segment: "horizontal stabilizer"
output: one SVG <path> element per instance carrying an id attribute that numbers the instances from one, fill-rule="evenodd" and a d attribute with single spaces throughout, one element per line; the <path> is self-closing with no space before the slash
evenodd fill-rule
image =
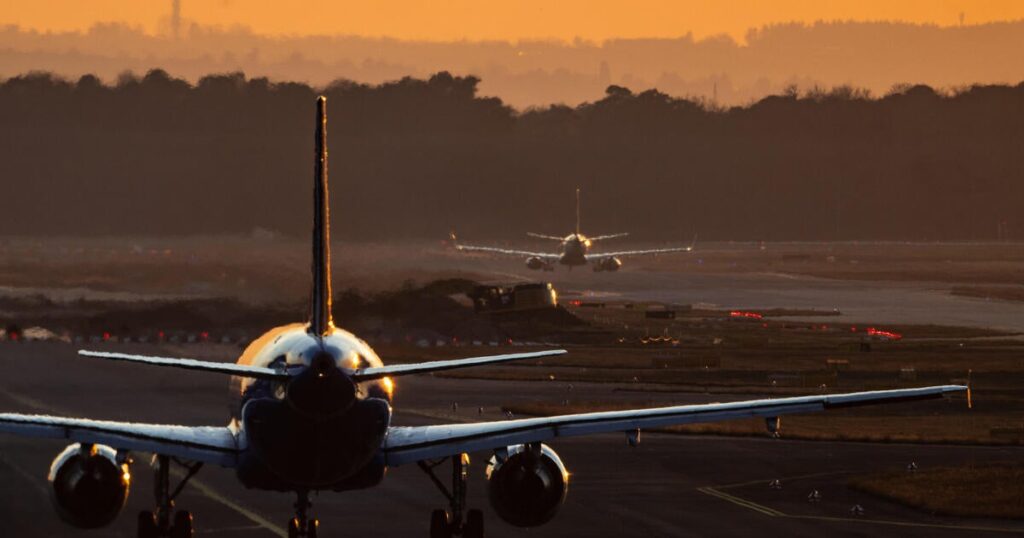
<path id="1" fill-rule="evenodd" d="M 621 232 L 623 233 L 618 233 L 602 235 L 590 237 L 589 238 L 592 242 L 596 241 L 600 241 L 618 238 L 626 237 L 630 234 L 627 232 Z"/>
<path id="2" fill-rule="evenodd" d="M 161 366 L 192 370 L 220 373 L 253 378 L 285 380 L 289 377 L 285 372 L 269 368 L 191 359 L 183 358 L 174 358 L 138 355 L 120 353 L 78 350 L 80 356 Z"/>
<path id="3" fill-rule="evenodd" d="M 436 361 L 412 364 L 405 364 L 377 367 L 373 367 L 355 371 L 352 375 L 353 380 L 358 382 L 382 378 L 388 376 L 397 376 L 432 372 L 500 363 L 567 354 L 567 350 L 555 350 L 487 356 L 461 359 Z"/>
<path id="4" fill-rule="evenodd" d="M 551 235 L 537 233 L 531 232 L 527 232 L 526 235 L 530 237 L 549 240 L 560 241 L 558 242 L 564 241 L 565 238 Z"/>

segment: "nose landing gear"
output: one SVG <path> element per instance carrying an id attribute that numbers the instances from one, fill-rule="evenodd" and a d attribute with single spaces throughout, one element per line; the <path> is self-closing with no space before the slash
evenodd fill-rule
<path id="1" fill-rule="evenodd" d="M 308 491 L 297 491 L 298 498 L 295 507 L 295 516 L 288 522 L 288 538 L 317 538 L 319 531 L 319 521 L 315 518 L 307 518 L 308 510 L 312 506 L 309 500 Z"/>
<path id="2" fill-rule="evenodd" d="M 456 535 L 465 538 L 484 538 L 484 524 L 482 511 L 475 509 L 466 511 L 466 498 L 469 455 L 464 453 L 447 459 L 451 459 L 453 465 L 452 474 L 452 488 L 450 492 L 443 482 L 434 474 L 434 468 L 444 463 L 444 459 L 429 463 L 420 461 L 419 465 L 445 497 L 449 500 L 450 510 L 439 509 L 432 511 L 430 525 L 430 538 L 451 538 Z"/>

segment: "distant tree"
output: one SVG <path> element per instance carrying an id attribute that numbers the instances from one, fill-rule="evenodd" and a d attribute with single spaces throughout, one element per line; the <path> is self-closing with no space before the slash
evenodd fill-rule
<path id="1" fill-rule="evenodd" d="M 612 98 L 625 98 L 632 97 L 632 91 L 627 88 L 621 86 L 615 85 L 609 85 L 605 91 L 607 97 Z"/>
<path id="2" fill-rule="evenodd" d="M 479 96 L 480 78 L 440 72 L 425 79 L 409 77 L 374 85 L 338 80 L 324 88 L 233 73 L 210 74 L 193 85 L 157 68 L 140 77 L 126 72 L 111 86 L 88 74 L 73 83 L 48 73 L 33 72 L 0 81 L 0 155 L 5 177 L 16 178 L 0 197 L 0 230 L 9 235 L 85 234 L 247 234 L 260 227 L 301 237 L 307 230 L 313 96 L 325 92 L 330 102 L 334 220 L 339 238 L 367 240 L 444 237 L 452 225 L 480 236 L 520 237 L 522 230 L 508 223 L 527 222 L 538 229 L 557 230 L 571 226 L 565 207 L 574 187 L 584 185 L 587 229 L 609 230 L 624 226 L 645 239 L 674 241 L 698 231 L 708 239 L 963 239 L 995 237 L 996 230 L 1024 228 L 1019 206 L 1024 197 L 1024 172 L 1020 167 L 1020 142 L 1024 137 L 1024 85 L 974 85 L 947 92 L 924 85 L 898 85 L 880 99 L 855 86 L 814 87 L 802 95 L 796 86 L 747 106 L 711 111 L 700 100 L 675 97 L 659 90 L 609 85 L 601 99 L 574 107 L 559 105 L 515 111 L 497 98 Z M 342 293 L 337 300 L 358 302 Z"/>

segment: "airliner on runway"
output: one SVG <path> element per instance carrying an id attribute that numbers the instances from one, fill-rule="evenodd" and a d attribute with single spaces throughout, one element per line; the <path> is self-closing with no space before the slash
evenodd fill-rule
<path id="1" fill-rule="evenodd" d="M 243 487 L 295 493 L 295 515 L 288 523 L 288 537 L 317 537 L 320 522 L 310 514 L 310 493 L 365 490 L 381 483 L 388 467 L 415 463 L 429 475 L 447 500 L 447 508 L 433 511 L 428 528 L 431 538 L 481 538 L 485 532 L 483 512 L 466 507 L 468 453 L 482 452 L 490 456 L 486 470 L 491 504 L 498 517 L 512 525 L 531 528 L 551 520 L 566 498 L 570 476 L 562 460 L 545 441 L 563 437 L 612 432 L 622 432 L 631 445 L 637 443 L 642 428 L 763 416 L 770 431 L 777 431 L 779 415 L 932 398 L 967 389 L 960 386 L 946 386 L 566 415 L 553 417 L 409 427 L 391 425 L 394 377 L 564 354 L 563 349 L 387 366 L 364 341 L 332 324 L 327 164 L 326 99 L 317 99 L 311 306 L 307 321 L 273 329 L 251 343 L 234 364 L 97 351 L 79 351 L 81 357 L 232 375 L 233 419 L 225 426 L 186 426 L 5 413 L 0 415 L 0 432 L 72 441 L 54 460 L 49 473 L 53 503 L 60 518 L 79 528 L 97 528 L 111 523 L 123 509 L 130 489 L 132 453 L 154 453 L 156 481 L 154 510 L 138 513 L 138 537 L 192 537 L 193 515 L 175 506 L 175 498 L 205 463 L 233 468 Z M 435 475 L 435 469 L 444 462 L 452 464 L 450 486 Z M 172 484 L 171 464 L 185 467 L 180 483 Z M 335 517 L 361 517 L 346 513 Z"/>
<path id="2" fill-rule="evenodd" d="M 581 232 L 580 221 L 580 189 L 576 188 L 576 223 L 575 232 L 564 237 L 528 232 L 527 236 L 561 242 L 561 251 L 556 253 L 527 251 L 490 246 L 479 246 L 459 243 L 453 231 L 450 237 L 457 250 L 469 252 L 485 252 L 526 258 L 526 267 L 533 270 L 553 271 L 556 263 L 567 266 L 570 270 L 575 266 L 584 266 L 591 262 L 594 272 L 616 272 L 622 265 L 621 257 L 652 255 L 692 251 L 695 245 L 696 236 L 689 246 L 681 247 L 672 247 L 657 249 L 626 250 L 597 253 L 589 253 L 593 244 L 600 241 L 628 236 L 627 232 L 588 237 Z"/>

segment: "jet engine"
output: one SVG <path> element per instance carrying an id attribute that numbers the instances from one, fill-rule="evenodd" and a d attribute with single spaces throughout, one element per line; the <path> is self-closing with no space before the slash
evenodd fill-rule
<path id="1" fill-rule="evenodd" d="M 536 527 L 548 522 L 554 517 L 564 502 L 568 490 L 569 474 L 556 452 L 548 446 L 543 444 L 509 446 L 506 453 L 495 454 L 490 460 L 486 469 L 490 501 L 497 514 L 505 521 L 517 527 Z"/>
<path id="2" fill-rule="evenodd" d="M 532 270 L 540 270 L 551 271 L 552 269 L 551 265 L 543 259 L 539 257 L 531 257 L 526 260 L 526 267 Z"/>
<path id="3" fill-rule="evenodd" d="M 596 272 L 606 271 L 611 272 L 618 271 L 622 264 L 621 260 L 615 257 L 609 257 L 596 261 L 592 269 Z"/>
<path id="4" fill-rule="evenodd" d="M 51 487 L 51 499 L 58 514 L 64 521 L 76 527 L 89 529 L 105 526 L 115 519 L 123 508 L 129 494 L 130 474 L 127 460 L 109 446 L 74 443 L 68 446 L 53 460 L 48 477 Z"/>

